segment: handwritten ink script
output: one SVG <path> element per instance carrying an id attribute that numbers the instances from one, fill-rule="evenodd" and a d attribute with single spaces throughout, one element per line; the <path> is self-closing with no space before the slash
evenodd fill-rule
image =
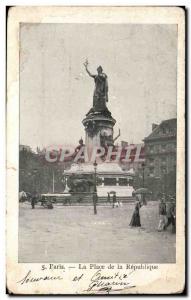
<path id="1" fill-rule="evenodd" d="M 112 291 L 119 291 L 131 288 L 136 286 L 132 285 L 129 280 L 131 275 L 131 274 L 135 272 L 135 270 L 132 271 L 128 274 L 117 271 L 111 275 L 104 274 L 103 275 L 102 270 L 97 270 L 93 275 L 90 280 L 90 282 L 87 282 L 88 286 L 86 290 L 83 292 L 94 293 L 92 294 L 103 293 L 109 293 Z M 30 269 L 22 279 L 16 282 L 21 285 L 30 284 L 45 281 L 58 281 L 63 280 L 65 279 L 61 276 L 51 276 L 47 275 L 41 276 L 35 276 L 32 272 Z M 85 276 L 84 277 L 85 273 L 81 273 L 80 277 L 75 275 L 72 281 L 77 282 L 81 281 Z"/>
<path id="2" fill-rule="evenodd" d="M 51 281 L 58 280 L 62 280 L 64 279 L 60 276 L 46 276 L 48 275 L 37 277 L 32 274 L 31 270 L 29 270 L 27 274 L 20 280 L 16 283 L 20 283 L 21 285 L 29 283 L 33 283 L 41 281 Z"/>
<path id="3" fill-rule="evenodd" d="M 103 275 L 102 270 L 98 270 L 91 278 L 88 288 L 86 291 L 87 292 L 97 293 L 101 292 L 105 293 L 104 292 L 110 293 L 112 291 L 118 291 L 135 287 L 135 285 L 132 285 L 129 281 L 131 274 L 135 272 L 134 270 L 132 271 L 128 274 L 117 272 L 113 274 L 115 275 Z"/>
<path id="4" fill-rule="evenodd" d="M 36 272 L 32 269 L 27 270 L 25 274 L 21 278 L 17 279 L 17 284 L 23 286 L 35 284 L 43 282 L 47 282 L 47 284 L 54 281 L 61 282 L 63 288 L 63 283 L 67 285 L 68 280 L 72 281 L 75 289 L 75 293 L 94 294 L 106 294 L 113 293 L 113 294 L 124 291 L 136 287 L 135 282 L 134 273 L 139 272 L 139 270 L 146 270 L 150 272 L 158 269 L 158 266 L 153 265 L 141 264 L 137 265 L 131 264 L 121 265 L 123 264 L 111 264 L 107 265 L 101 264 L 84 264 L 74 265 L 54 264 L 42 264 L 39 271 L 40 273 Z M 71 275 L 68 278 L 68 273 Z M 83 290 L 80 289 L 83 285 Z M 49 274 L 49 270 L 51 271 Z M 89 270 L 91 273 L 90 275 Z"/>

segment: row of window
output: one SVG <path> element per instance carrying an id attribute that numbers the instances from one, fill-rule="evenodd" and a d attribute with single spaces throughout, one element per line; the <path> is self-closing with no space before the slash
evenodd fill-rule
<path id="1" fill-rule="evenodd" d="M 160 166 L 161 164 L 161 168 L 163 168 L 167 165 L 169 165 L 171 167 L 175 165 L 176 163 L 176 158 L 174 157 L 170 157 L 164 156 L 160 158 L 157 157 L 156 159 L 152 158 L 149 158 L 146 162 L 147 166 L 152 168 L 152 167 L 156 166 Z"/>
<path id="2" fill-rule="evenodd" d="M 165 156 L 164 156 L 160 158 L 160 163 L 161 161 L 163 163 L 167 161 L 167 157 Z M 153 164 L 155 161 L 155 159 L 153 158 L 149 158 L 148 161 L 149 164 Z M 159 158 L 157 158 L 158 159 L 159 161 Z"/>
<path id="3" fill-rule="evenodd" d="M 164 135 L 167 134 L 174 134 L 175 132 L 176 131 L 172 128 L 168 127 L 162 127 L 160 133 Z"/>
<path id="4" fill-rule="evenodd" d="M 167 167 L 165 166 L 161 166 L 160 169 L 162 173 L 168 172 L 167 171 Z M 154 174 L 155 168 L 153 167 L 149 167 L 149 172 L 150 174 Z"/>
<path id="5" fill-rule="evenodd" d="M 123 178 L 118 178 L 118 181 L 117 178 L 104 178 L 103 181 L 99 179 L 98 181 L 97 179 L 97 185 L 102 185 L 103 182 L 104 186 L 113 186 L 117 185 L 117 182 L 119 186 L 127 186 L 129 183 L 130 185 L 132 180 L 131 179 Z"/>
<path id="6" fill-rule="evenodd" d="M 148 145 L 146 147 L 146 151 L 149 153 L 160 152 L 164 152 L 168 150 L 169 151 L 175 151 L 176 147 L 176 143 L 170 143 L 168 144 L 164 143 L 166 144 L 162 144 Z"/>

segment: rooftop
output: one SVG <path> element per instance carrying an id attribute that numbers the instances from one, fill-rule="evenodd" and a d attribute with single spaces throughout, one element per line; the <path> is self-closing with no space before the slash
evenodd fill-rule
<path id="1" fill-rule="evenodd" d="M 144 141 L 153 140 L 157 139 L 166 138 L 175 137 L 176 135 L 177 123 L 177 119 L 175 118 L 171 119 L 170 119 L 162 121 L 159 125 L 155 125 L 153 131 L 152 130 L 151 134 L 144 138 Z"/>
<path id="2" fill-rule="evenodd" d="M 131 170 L 127 171 L 123 171 L 119 164 L 114 162 L 107 162 L 109 163 L 104 162 L 104 163 L 97 164 L 97 173 L 100 174 L 114 174 L 123 175 L 121 174 L 128 175 L 126 174 L 133 175 L 135 171 Z M 83 163 L 79 164 L 72 164 L 71 168 L 64 173 L 69 175 L 72 174 L 91 174 L 95 172 L 94 167 L 94 165 L 89 163 Z"/>

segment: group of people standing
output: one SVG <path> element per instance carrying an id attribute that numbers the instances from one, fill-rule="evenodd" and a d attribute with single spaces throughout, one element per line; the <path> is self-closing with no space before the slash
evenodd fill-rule
<path id="1" fill-rule="evenodd" d="M 165 231 L 171 224 L 172 226 L 172 233 L 176 233 L 176 204 L 175 197 L 169 196 L 167 198 L 167 196 L 163 194 L 159 202 L 159 220 L 158 231 Z M 145 203 L 137 197 L 136 196 L 136 201 L 134 211 L 129 226 L 134 227 L 141 227 L 140 214 L 140 209 Z"/>
<path id="2" fill-rule="evenodd" d="M 159 220 L 158 231 L 164 231 L 170 226 L 168 225 L 172 225 L 172 233 L 175 233 L 176 231 L 176 207 L 175 198 L 171 196 L 169 197 L 165 197 L 167 196 L 163 195 L 159 203 Z"/>
<path id="3" fill-rule="evenodd" d="M 39 200 L 41 202 L 41 206 L 45 208 L 52 209 L 53 209 L 53 205 L 50 199 L 46 200 L 44 197 L 40 197 L 36 191 L 32 193 L 30 199 L 31 197 L 31 208 L 34 209 L 35 209 L 35 205 L 38 203 Z"/>
<path id="4" fill-rule="evenodd" d="M 112 208 L 118 207 L 122 206 L 122 203 L 117 200 L 116 192 L 111 192 L 111 196 L 109 192 L 108 191 L 107 195 L 108 194 L 107 198 L 107 202 L 112 203 Z"/>
<path id="5" fill-rule="evenodd" d="M 162 194 L 160 198 L 159 205 L 159 219 L 158 230 L 159 232 L 164 231 L 171 225 L 172 225 L 172 233 L 176 233 L 176 204 L 175 197 L 169 196 Z M 141 227 L 140 212 L 140 210 L 142 206 L 147 204 L 145 197 L 142 195 L 136 195 L 136 199 L 135 206 L 131 220 L 129 226 L 134 227 Z M 117 200 L 116 193 L 112 191 L 111 196 L 109 192 L 107 201 L 112 204 L 112 208 L 118 207 L 123 205 Z M 31 194 L 31 205 L 32 209 L 34 209 L 36 204 L 38 201 L 38 196 L 37 192 L 35 192 Z M 53 206 L 50 200 L 46 200 L 41 199 L 41 205 L 47 208 L 53 208 Z M 95 192 L 93 196 L 94 210 L 94 214 L 97 214 L 96 204 L 97 202 L 97 195 Z"/>

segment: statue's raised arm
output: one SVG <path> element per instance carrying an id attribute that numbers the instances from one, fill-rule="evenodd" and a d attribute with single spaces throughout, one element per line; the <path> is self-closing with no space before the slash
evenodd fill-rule
<path id="1" fill-rule="evenodd" d="M 102 66 L 98 66 L 96 75 L 91 74 L 89 70 L 88 69 L 88 61 L 87 59 L 84 63 L 85 68 L 88 75 L 94 79 L 95 85 L 93 97 L 93 107 L 90 111 L 89 113 L 92 112 L 104 112 L 105 115 L 109 115 L 110 117 L 111 113 L 108 110 L 106 104 L 107 101 L 108 103 L 108 83 L 107 76 L 104 72 L 103 74 L 103 70 Z"/>
<path id="2" fill-rule="evenodd" d="M 92 74 L 91 74 L 89 70 L 88 69 L 88 63 L 89 65 L 87 58 L 86 61 L 84 63 L 85 68 L 87 73 L 88 73 L 89 76 L 94 78 L 96 76 Z"/>

